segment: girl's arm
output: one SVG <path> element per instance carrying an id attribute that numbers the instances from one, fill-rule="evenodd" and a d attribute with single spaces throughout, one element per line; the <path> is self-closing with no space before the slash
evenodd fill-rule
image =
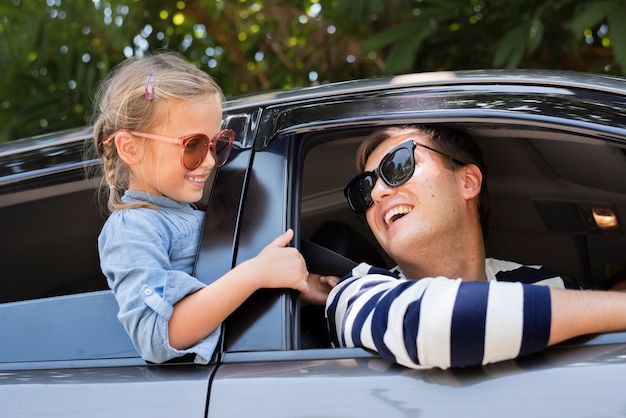
<path id="1" fill-rule="evenodd" d="M 293 231 L 290 229 L 276 239 L 261 251 L 258 256 L 242 263 L 211 284 L 185 297 L 176 303 L 168 324 L 169 340 L 171 346 L 177 349 L 185 349 L 207 336 L 250 296 L 257 290 L 263 288 L 290 288 L 305 293 L 308 289 L 307 279 L 308 273 L 305 261 L 296 248 L 285 247 L 293 237 Z"/>

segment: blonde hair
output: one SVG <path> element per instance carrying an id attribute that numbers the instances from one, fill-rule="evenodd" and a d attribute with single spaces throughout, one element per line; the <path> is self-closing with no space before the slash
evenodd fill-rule
<path id="1" fill-rule="evenodd" d="M 156 122 L 161 120 L 166 113 L 168 105 L 174 101 L 191 100 L 216 94 L 220 101 L 224 100 L 223 93 L 215 81 L 206 73 L 194 66 L 177 54 L 170 52 L 162 52 L 142 57 L 131 58 L 121 63 L 111 71 L 96 91 L 93 124 L 93 140 L 92 147 L 102 162 L 100 170 L 96 175 L 101 178 L 99 193 L 105 195 L 108 211 L 115 211 L 139 206 L 154 207 L 146 203 L 124 203 L 120 196 L 128 189 L 130 173 L 128 165 L 118 156 L 114 140 L 108 140 L 119 130 L 149 131 Z"/>

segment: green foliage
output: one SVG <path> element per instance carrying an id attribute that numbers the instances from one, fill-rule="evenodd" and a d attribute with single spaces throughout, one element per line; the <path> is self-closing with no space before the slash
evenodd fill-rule
<path id="1" fill-rule="evenodd" d="M 350 0 L 339 0 L 342 10 L 352 19 L 369 22 L 367 34 L 361 43 L 364 53 L 376 52 L 384 62 L 383 74 L 394 74 L 411 71 L 453 70 L 480 68 L 549 68 L 626 74 L 626 61 L 623 57 L 626 27 L 621 23 L 626 12 L 626 2 L 622 0 L 587 1 L 569 0 L 531 0 L 522 2 L 517 0 L 415 0 L 387 0 L 385 10 L 373 13 L 361 4 Z M 597 35 L 605 25 L 610 29 L 608 34 Z"/>
<path id="2" fill-rule="evenodd" d="M 91 89 L 82 86 L 92 86 L 109 71 L 108 59 L 115 56 L 97 45 L 94 37 L 88 35 L 95 22 L 99 22 L 102 18 L 93 7 L 79 7 L 77 3 L 61 11 L 47 6 L 43 2 L 23 0 L 19 6 L 3 4 L 0 8 L 0 69 L 5 76 L 0 81 L 1 100 L 0 115 L 0 137 L 6 140 L 88 124 L 88 113 L 91 107 Z M 117 61 L 124 57 L 119 55 Z"/>
<path id="3" fill-rule="evenodd" d="M 353 20 L 358 20 L 364 17 L 379 13 L 385 9 L 385 0 L 352 0 L 350 1 L 340 1 L 337 6 L 338 12 L 343 16 Z"/>
<path id="4" fill-rule="evenodd" d="M 135 0 L 9 0 L 0 6 L 0 142 L 88 124 L 94 87 L 112 67 L 127 57 L 165 48 L 179 51 L 195 64 L 217 79 L 228 97 L 260 91 L 313 85 L 333 81 L 423 71 L 499 68 L 546 68 L 626 74 L 626 0 L 527 0 L 256 0 L 153 0 L 142 2 Z"/>
<path id="5" fill-rule="evenodd" d="M 539 45 L 543 34 L 543 26 L 541 21 L 536 18 L 523 23 L 506 33 L 499 43 L 497 44 L 496 51 L 494 55 L 493 63 L 496 68 L 518 68 L 525 55 L 534 52 Z"/>
<path id="6" fill-rule="evenodd" d="M 613 3 L 608 7 L 607 20 L 608 26 L 610 33 L 611 47 L 615 56 L 616 61 L 622 69 L 622 74 L 626 73 L 626 25 L 623 23 L 626 22 L 626 4 L 621 4 Z"/>

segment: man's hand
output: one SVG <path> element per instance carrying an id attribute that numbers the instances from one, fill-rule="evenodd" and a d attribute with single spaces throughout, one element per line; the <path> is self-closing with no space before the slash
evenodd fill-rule
<path id="1" fill-rule="evenodd" d="M 325 305 L 329 291 L 339 282 L 340 278 L 335 276 L 322 276 L 318 274 L 310 273 L 307 278 L 308 286 L 308 291 L 301 294 L 301 299 L 302 305 Z"/>

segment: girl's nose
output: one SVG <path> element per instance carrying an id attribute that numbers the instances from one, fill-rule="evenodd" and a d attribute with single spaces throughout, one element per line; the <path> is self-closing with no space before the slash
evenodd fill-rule
<path id="1" fill-rule="evenodd" d="M 201 164 L 202 167 L 207 167 L 210 169 L 212 169 L 215 165 L 216 163 L 211 151 L 208 151 L 204 159 Z"/>

